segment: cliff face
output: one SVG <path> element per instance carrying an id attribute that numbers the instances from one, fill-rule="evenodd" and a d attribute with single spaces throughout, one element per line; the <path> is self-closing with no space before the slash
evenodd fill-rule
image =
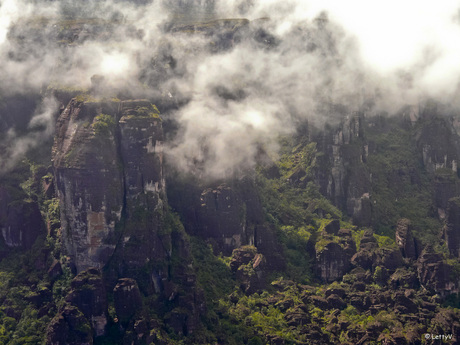
<path id="1" fill-rule="evenodd" d="M 268 223 L 264 217 L 264 212 L 258 191 L 255 185 L 254 177 L 248 176 L 240 178 L 230 178 L 226 181 L 216 182 L 206 182 L 198 180 L 183 180 L 171 175 L 168 194 L 171 207 L 181 214 L 185 229 L 189 234 L 197 236 L 211 244 L 215 253 L 230 256 L 235 249 L 246 245 L 255 246 L 266 257 L 268 267 L 280 269 L 284 267 L 284 261 L 282 257 L 282 249 L 277 240 L 274 229 Z"/>
<path id="2" fill-rule="evenodd" d="M 142 101 L 127 101 L 121 103 L 119 126 L 120 130 L 119 149 L 123 174 L 124 225 L 120 240 L 118 257 L 123 258 L 119 266 L 120 271 L 139 268 L 151 260 L 163 261 L 171 256 L 171 235 L 165 231 L 164 218 L 166 207 L 165 183 L 163 175 L 163 155 L 162 151 L 163 139 L 163 131 L 158 112 L 150 103 Z"/>
<path id="3" fill-rule="evenodd" d="M 448 204 L 447 213 L 446 223 L 444 227 L 444 235 L 446 243 L 451 255 L 455 257 L 460 258 L 460 198 L 456 197 L 449 200 Z"/>
<path id="4" fill-rule="evenodd" d="M 0 243 L 4 249 L 10 249 L 17 248 L 26 250 L 30 249 L 39 236 L 45 234 L 46 226 L 40 210 L 39 204 L 35 195 L 33 198 L 25 192 L 21 186 L 25 183 L 29 191 L 37 186 L 40 179 L 37 175 L 29 171 L 29 167 L 23 166 L 12 173 L 12 175 L 26 176 L 27 181 L 22 184 L 16 178 L 8 179 L 0 179 Z"/>
<path id="5" fill-rule="evenodd" d="M 136 55 L 140 79 L 116 90 L 101 76 L 93 76 L 90 91 L 50 85 L 46 90 L 61 103 L 50 164 L 50 147 L 43 146 L 45 157 L 36 157 L 34 152 L 7 177 L 0 176 L 0 343 L 91 344 L 355 344 L 423 344 L 425 334 L 452 334 L 454 343 L 460 340 L 460 265 L 460 207 L 457 163 L 460 158 L 459 115 L 433 103 L 406 107 L 393 116 L 377 113 L 368 102 L 360 108 L 347 109 L 342 105 L 323 104 L 317 115 L 333 121 L 318 128 L 296 116 L 299 133 L 279 137 L 279 155 L 275 158 L 258 144 L 255 170 L 236 166 L 232 177 L 211 180 L 188 171 L 175 171 L 163 155 L 163 142 L 174 133 L 176 110 L 193 101 L 172 87 L 175 81 L 189 76 L 187 54 L 198 52 L 225 56 L 237 46 L 255 48 L 260 54 L 285 52 L 286 45 L 272 31 L 272 23 L 268 18 L 207 20 L 198 13 L 179 12 L 159 29 L 166 35 L 152 50 L 156 56 Z M 132 39 L 151 37 L 117 15 L 109 21 L 71 19 L 47 25 L 51 39 L 66 48 L 116 35 Z M 0 153 L 4 145 L 2 137 L 11 129 L 34 132 L 27 125 L 42 97 L 38 96 L 0 96 Z M 336 46 L 325 15 L 320 17 L 299 38 L 308 53 L 328 60 Z M 250 101 L 253 88 L 244 76 L 224 86 L 220 80 L 207 91 L 226 106 Z M 23 31 L 18 23 L 14 35 L 25 49 L 38 36 L 37 24 L 27 22 Z M 156 95 L 156 104 L 167 114 L 163 123 L 157 108 L 146 100 L 99 99 L 93 97 L 117 93 L 119 98 L 128 99 L 139 93 Z M 188 12 L 193 1 L 180 1 L 179 8 Z M 211 9 L 213 1 L 197 1 Z M 185 48 L 174 45 L 174 34 Z M 266 93 L 262 82 L 260 98 Z M 326 35 L 327 47 L 320 45 Z M 142 90 L 131 86 L 142 83 Z M 23 42 L 22 35 L 33 37 Z M 186 42 L 191 38 L 192 50 Z"/>
<path id="6" fill-rule="evenodd" d="M 27 249 L 31 248 L 33 244 L 39 235 L 44 234 L 45 225 L 42 218 L 38 204 L 32 200 L 22 201 L 12 200 L 8 194 L 0 189 L 0 219 L 1 239 L 8 248 L 22 248 Z"/>
<path id="7" fill-rule="evenodd" d="M 325 153 L 318 161 L 317 178 L 321 193 L 327 197 L 338 207 L 346 211 L 353 219 L 355 224 L 363 226 L 370 225 L 372 208 L 370 200 L 371 182 L 371 176 L 366 166 L 369 148 L 365 135 L 365 121 L 363 113 L 354 112 L 344 116 L 342 122 L 338 125 L 320 132 L 320 136 L 313 134 L 313 140 L 318 142 L 318 150 Z"/>
<path id="8" fill-rule="evenodd" d="M 458 315 L 445 316 L 439 302 L 443 299 L 448 303 L 459 290 L 457 269 L 459 214 L 455 189 L 444 192 L 439 181 L 457 184 L 457 177 L 449 164 L 431 171 L 423 158 L 420 142 L 434 139 L 416 137 L 429 121 L 415 124 L 393 119 L 366 118 L 363 114 L 344 118 L 341 123 L 285 142 L 280 160 L 247 173 L 216 181 L 208 181 L 166 169 L 163 159 L 163 126 L 156 107 L 144 100 L 98 102 L 88 96 L 77 96 L 64 107 L 57 121 L 52 168 L 26 168 L 14 188 L 0 186 L 0 220 L 3 242 L 7 247 L 30 248 L 48 224 L 47 245 L 37 251 L 30 264 L 21 264 L 43 272 L 38 283 L 29 272 L 26 299 L 38 310 L 36 319 L 47 320 L 42 332 L 49 344 L 89 344 L 101 341 L 136 344 L 150 343 L 171 344 L 173 338 L 201 344 L 205 338 L 224 343 L 231 338 L 247 344 L 254 335 L 255 320 L 264 320 L 263 307 L 276 312 L 282 323 L 276 334 L 268 327 L 257 328 L 257 337 L 273 343 L 288 343 L 291 330 L 301 343 L 309 343 L 307 338 L 321 339 L 322 343 L 336 343 L 340 337 L 356 342 L 377 338 L 378 323 L 354 325 L 348 311 L 368 312 L 377 319 L 386 312 L 399 324 L 411 313 L 420 320 L 414 332 L 410 323 L 403 330 L 408 342 L 433 327 L 431 321 L 435 316 L 445 321 Z M 2 305 L 7 316 L 18 320 L 28 317 L 19 306 L 10 306 L 16 293 L 14 289 Z M 427 247 L 419 238 L 439 239 L 441 222 L 445 222 L 443 230 L 444 241 Z M 40 196 L 19 191 L 30 185 L 40 186 Z M 441 254 L 439 243 L 450 250 L 450 257 Z M 60 237 L 65 249 L 49 242 Z M 355 226 L 373 227 L 375 231 L 360 229 Z M 396 329 L 390 325 L 385 328 L 396 335 Z M 438 208 L 447 209 L 443 216 Z"/>
<path id="9" fill-rule="evenodd" d="M 116 136 L 114 125 L 117 108 L 117 104 L 105 104 L 85 102 L 79 102 L 73 99 L 62 113 L 57 122 L 55 143 L 53 147 L 53 162 L 56 179 L 56 189 L 61 209 L 61 221 L 63 232 L 63 240 L 67 249 L 79 271 L 89 267 L 103 267 L 113 253 L 116 243 L 114 238 L 110 241 L 109 235 L 114 236 L 116 223 L 120 221 L 123 207 L 123 177 L 117 150 Z M 99 117 L 105 112 L 107 116 L 107 128 L 96 130 Z"/>
<path id="10" fill-rule="evenodd" d="M 57 122 L 53 154 L 56 193 L 59 200 L 62 238 L 66 253 L 79 274 L 83 276 L 99 272 L 94 268 L 103 269 L 105 282 L 113 285 L 117 282 L 130 282 L 131 286 L 114 289 L 116 308 L 123 326 L 131 329 L 129 334 L 134 333 L 132 320 L 146 322 L 144 317 L 135 318 L 142 306 L 140 292 L 149 295 L 154 294 L 168 300 L 168 308 L 173 316 L 165 321 L 180 334 L 191 334 L 197 327 L 198 320 L 203 311 L 203 299 L 196 285 L 196 278 L 190 263 L 190 245 L 183 230 L 168 208 L 163 170 L 163 131 L 158 109 L 148 101 L 140 100 L 113 102 L 80 101 L 78 97 L 71 100 L 62 112 Z M 69 325 L 78 311 L 82 311 L 95 338 L 106 335 L 107 305 L 99 303 L 98 312 L 86 312 L 87 304 L 91 302 L 87 294 L 76 294 L 71 291 L 66 298 L 69 302 L 55 319 L 48 330 L 48 340 L 53 344 L 60 338 L 73 339 L 75 330 Z M 105 287 L 88 283 L 88 289 L 106 293 Z M 77 315 L 78 322 L 82 324 L 85 319 Z M 132 285 L 138 293 L 131 296 Z M 187 285 L 186 292 L 178 289 Z M 130 305 L 130 297 L 136 305 Z"/>
<path id="11" fill-rule="evenodd" d="M 73 99 L 63 111 L 57 122 L 55 142 L 53 148 L 53 162 L 56 179 L 56 189 L 61 208 L 61 220 L 64 243 L 76 266 L 78 271 L 91 267 L 103 268 L 112 256 L 118 243 L 122 248 L 147 242 L 149 233 L 157 234 L 163 213 L 164 183 L 162 175 L 162 132 L 161 123 L 151 104 L 146 101 L 114 102 L 86 102 Z M 135 254 L 130 263 L 139 266 L 144 259 L 137 259 Z M 160 249 L 163 258 L 166 250 L 159 246 L 155 246 Z M 133 234 L 133 229 L 138 226 L 137 234 Z"/>
<path id="12" fill-rule="evenodd" d="M 366 109 L 360 112 L 343 112 L 338 115 L 341 120 L 337 125 L 328 125 L 323 129 L 309 128 L 308 135 L 312 141 L 317 142 L 317 150 L 320 154 L 315 167 L 315 178 L 321 193 L 353 219 L 353 223 L 359 226 L 371 226 L 379 228 L 393 227 L 397 220 L 405 217 L 400 210 L 408 208 L 415 203 L 426 210 L 422 213 L 420 209 L 416 211 L 419 215 L 413 219 L 432 218 L 433 212 L 429 207 L 433 206 L 437 214 L 435 218 L 442 222 L 446 219 L 450 199 L 459 195 L 457 163 L 460 152 L 457 116 L 440 106 L 427 101 L 426 104 L 403 108 L 393 119 Z M 292 181 L 300 187 L 304 187 L 295 177 Z M 393 199 L 393 206 L 387 202 Z"/>

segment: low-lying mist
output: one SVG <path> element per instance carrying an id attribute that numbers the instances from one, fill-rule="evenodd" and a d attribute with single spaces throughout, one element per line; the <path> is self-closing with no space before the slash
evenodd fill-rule
<path id="1" fill-rule="evenodd" d="M 165 144 L 169 160 L 181 170 L 199 172 L 202 177 L 220 178 L 233 168 L 252 167 L 261 148 L 276 154 L 278 136 L 294 133 L 298 124 L 306 120 L 317 125 L 339 122 L 345 113 L 332 110 L 336 104 L 347 111 L 383 111 L 392 114 L 405 104 L 417 104 L 421 99 L 432 98 L 457 106 L 460 49 L 459 2 L 453 1 L 432 4 L 409 1 L 403 4 L 395 1 L 256 1 L 167 0 L 159 1 L 85 1 L 5 0 L 0 2 L 0 104 L 17 95 L 46 95 L 48 87 L 90 88 L 92 75 L 103 75 L 105 88 L 99 91 L 101 97 L 147 98 L 155 102 L 169 101 L 177 105 L 168 110 L 167 118 L 177 123 L 177 133 Z M 46 96 L 43 103 L 20 120 L 25 132 L 17 132 L 18 123 L 7 122 L 6 106 L 0 106 L 0 131 L 3 150 L 0 154 L 0 172 L 8 171 L 29 148 L 39 145 L 52 135 L 58 103 Z"/>

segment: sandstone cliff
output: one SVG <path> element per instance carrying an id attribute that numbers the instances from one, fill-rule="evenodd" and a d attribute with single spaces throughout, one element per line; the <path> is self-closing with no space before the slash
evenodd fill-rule
<path id="1" fill-rule="evenodd" d="M 161 121 L 155 108 L 147 101 L 106 102 L 82 101 L 74 98 L 64 110 L 58 120 L 55 141 L 53 148 L 53 161 L 56 179 L 56 188 L 61 208 L 61 220 L 64 243 L 76 266 L 78 271 L 91 267 L 104 267 L 111 258 L 117 245 L 121 248 L 141 245 L 157 238 L 161 225 L 164 208 L 164 180 L 162 174 L 162 135 Z M 146 257 L 137 260 L 134 252 L 132 259 L 127 259 L 128 265 L 141 266 L 150 255 L 166 256 L 167 249 L 159 243 L 155 249 L 148 252 Z"/>

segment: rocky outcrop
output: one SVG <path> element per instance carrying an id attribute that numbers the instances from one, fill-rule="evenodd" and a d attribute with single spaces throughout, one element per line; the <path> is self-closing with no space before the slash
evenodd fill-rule
<path id="1" fill-rule="evenodd" d="M 53 345 L 70 344 L 74 345 L 81 344 L 93 344 L 93 338 L 105 335 L 108 318 L 107 312 L 108 304 L 104 285 L 102 280 L 101 273 L 98 269 L 92 268 L 82 272 L 73 279 L 71 283 L 71 290 L 65 299 L 65 303 L 50 323 L 47 330 L 47 345 Z"/>
<path id="2" fill-rule="evenodd" d="M 119 122 L 120 136 L 119 141 L 120 163 L 123 167 L 124 214 L 124 223 L 120 241 L 117 248 L 116 263 L 118 271 L 121 276 L 134 276 L 135 272 L 149 262 L 165 262 L 171 257 L 171 236 L 170 231 L 165 230 L 164 218 L 166 211 L 165 181 L 163 177 L 163 134 L 161 120 L 155 107 L 146 101 L 125 101 L 120 104 L 120 118 Z M 165 265 L 162 269 L 149 273 L 160 278 L 165 275 L 161 271 L 166 269 Z"/>
<path id="3" fill-rule="evenodd" d="M 93 331 L 94 336 L 101 336 L 106 334 L 106 328 L 108 321 L 107 311 L 108 305 L 105 287 L 99 269 L 91 268 L 78 274 L 71 282 L 71 289 L 65 300 L 69 304 L 78 308 L 89 322 Z"/>
<path id="4" fill-rule="evenodd" d="M 407 219 L 400 219 L 396 227 L 395 239 L 403 257 L 411 259 L 417 259 L 418 255 L 417 251 L 416 242 L 412 234 L 412 229 L 410 221 Z"/>
<path id="5" fill-rule="evenodd" d="M 340 278 L 351 269 L 350 260 L 350 255 L 346 251 L 340 244 L 334 242 L 330 242 L 317 253 L 316 260 L 316 265 L 318 274 L 324 282 L 331 282 Z"/>
<path id="6" fill-rule="evenodd" d="M 120 252 L 125 256 L 122 267 L 139 267 L 152 257 L 164 259 L 168 249 L 158 237 L 163 215 L 164 181 L 162 174 L 162 128 L 157 109 L 146 101 L 105 102 L 83 101 L 78 98 L 72 99 L 59 118 L 57 124 L 55 142 L 53 148 L 53 161 L 56 179 L 56 189 L 60 202 L 63 241 L 79 272 L 88 267 L 104 267 L 113 255 L 116 246 L 121 238 Z"/>
<path id="7" fill-rule="evenodd" d="M 446 216 L 448 200 L 460 194 L 457 168 L 460 155 L 460 139 L 456 115 L 449 117 L 452 111 L 428 102 L 421 109 L 421 116 L 418 116 L 420 106 L 417 106 L 417 116 L 412 120 L 418 123 L 416 130 L 410 132 L 408 119 L 390 120 L 383 116 L 378 115 L 369 109 L 354 113 L 348 109 L 332 106 L 325 111 L 336 114 L 342 120 L 338 123 L 316 132 L 313 128 L 309 128 L 309 137 L 318 144 L 318 152 L 324 153 L 317 160 L 315 170 L 320 192 L 351 217 L 357 226 L 379 226 L 388 216 L 395 217 L 405 215 L 393 209 L 389 215 L 380 199 L 386 193 L 390 193 L 395 201 L 405 203 L 411 187 L 419 188 L 423 185 L 432 191 L 436 208 L 441 219 Z M 412 156 L 417 155 L 417 160 L 403 162 L 397 160 L 397 156 L 386 146 L 382 149 L 382 139 L 391 141 L 396 128 L 407 136 L 403 141 L 394 143 Z M 418 156 L 424 163 L 426 171 L 421 171 L 418 166 Z M 429 188 L 426 177 L 429 176 Z M 386 170 L 383 177 L 382 168 Z"/>
<path id="8" fill-rule="evenodd" d="M 404 265 L 404 261 L 401 253 L 398 248 L 390 247 L 382 247 L 376 252 L 377 256 L 376 263 L 375 261 L 375 266 L 380 266 L 388 270 L 391 275 L 398 268 Z"/>
<path id="9" fill-rule="evenodd" d="M 31 248 L 38 236 L 45 233 L 45 225 L 37 203 L 29 200 L 19 200 L 21 201 L 10 202 L 3 210 L 4 217 L 0 217 L 0 226 L 2 238 L 7 247 L 13 248 L 18 247 L 27 249 Z M 1 203 L 6 201 L 0 200 Z"/>
<path id="10" fill-rule="evenodd" d="M 115 310 L 119 320 L 122 324 L 126 325 L 137 311 L 139 311 L 142 305 L 142 301 L 140 292 L 136 282 L 134 279 L 124 278 L 119 280 L 113 291 L 114 296 Z"/>
<path id="11" fill-rule="evenodd" d="M 422 153 L 423 160 L 426 170 L 430 173 L 434 173 L 440 169 L 447 169 L 456 173 L 459 159 L 460 145 L 460 140 L 452 124 L 449 124 L 448 118 L 443 116 L 441 107 L 436 104 L 429 104 L 427 103 L 423 109 L 422 113 L 422 117 L 424 121 L 424 126 L 421 126 L 417 134 L 417 144 Z"/>
<path id="12" fill-rule="evenodd" d="M 60 313 L 52 320 L 47 329 L 46 340 L 46 345 L 59 345 L 63 344 L 74 345 L 93 345 L 93 339 L 90 324 L 83 314 L 77 307 L 69 305 L 65 305 Z"/>
<path id="13" fill-rule="evenodd" d="M 344 120 L 332 130 L 326 130 L 322 133 L 320 138 L 312 138 L 318 142 L 318 150 L 326 155 L 318 157 L 317 178 L 321 193 L 331 200 L 334 204 L 348 213 L 356 224 L 362 226 L 370 225 L 372 212 L 372 205 L 370 199 L 370 192 L 371 186 L 369 174 L 365 165 L 368 154 L 368 147 L 365 140 L 363 126 L 364 118 L 362 113 L 354 113 L 348 112 L 344 109 L 329 109 L 330 112 L 338 113 Z"/>
<path id="14" fill-rule="evenodd" d="M 27 249 L 31 248 L 37 238 L 41 234 L 45 234 L 45 224 L 38 205 L 37 201 L 27 196 L 19 185 L 11 185 L 11 183 L 4 183 L 7 181 L 0 180 L 0 241 L 4 243 L 7 248 L 20 248 Z"/>
<path id="15" fill-rule="evenodd" d="M 391 276 L 389 282 L 390 286 L 394 289 L 396 289 L 400 287 L 417 288 L 421 285 L 420 284 L 418 280 L 417 273 L 412 270 L 410 270 L 406 268 L 398 268 Z"/>
<path id="16" fill-rule="evenodd" d="M 460 258 L 460 198 L 454 198 L 449 200 L 447 210 L 447 215 L 446 224 L 444 227 L 444 236 L 446 243 L 451 255 L 455 257 Z"/>
<path id="17" fill-rule="evenodd" d="M 376 252 L 378 248 L 378 243 L 371 230 L 366 230 L 364 233 L 362 238 L 360 242 L 360 246 L 359 250 L 351 259 L 352 264 L 356 266 L 360 267 L 366 270 L 371 269 L 375 266 L 377 257 Z"/>
<path id="18" fill-rule="evenodd" d="M 203 237 L 210 239 L 214 239 L 219 249 L 226 255 L 230 255 L 233 249 L 237 248 L 246 243 L 254 244 L 254 237 L 246 239 L 245 218 L 245 205 L 231 188 L 223 184 L 214 189 L 209 188 L 203 191 L 200 198 L 201 204 L 197 212 L 197 222 L 201 225 L 200 230 Z"/>
<path id="19" fill-rule="evenodd" d="M 459 196 L 459 186 L 457 178 L 454 172 L 446 169 L 440 169 L 436 171 L 433 182 L 434 194 L 434 205 L 437 209 L 439 219 L 444 220 L 446 217 L 449 199 Z"/>
<path id="20" fill-rule="evenodd" d="M 336 219 L 337 220 L 333 220 L 324 227 L 324 231 L 328 234 L 333 235 L 338 235 L 340 228 L 340 221 Z"/>
<path id="21" fill-rule="evenodd" d="M 285 264 L 282 254 L 282 249 L 271 226 L 266 221 L 258 192 L 255 186 L 253 177 L 247 176 L 240 178 L 229 179 L 223 182 L 209 186 L 198 179 L 180 179 L 175 175 L 168 188 L 168 200 L 171 206 L 182 215 L 185 228 L 188 233 L 201 237 L 212 244 L 215 255 L 221 253 L 227 256 L 231 255 L 233 250 L 242 246 L 249 245 L 257 247 L 258 251 L 267 259 L 267 269 L 283 269 Z"/>
<path id="22" fill-rule="evenodd" d="M 441 105 L 434 102 L 427 102 L 422 111 L 422 120 L 416 135 L 417 145 L 419 152 L 421 152 L 425 168 L 428 173 L 433 176 L 434 204 L 437 209 L 439 218 L 444 219 L 447 211 L 449 199 L 458 196 L 460 191 L 458 181 L 458 165 L 460 154 L 460 138 L 458 134 L 458 125 L 449 122 L 454 118 L 450 118 L 444 114 L 451 112 L 447 109 L 443 109 Z"/>
<path id="23" fill-rule="evenodd" d="M 349 232 L 341 230 L 337 233 L 341 236 L 327 235 L 326 231 L 316 245 L 316 271 L 318 276 L 325 282 L 330 282 L 342 278 L 344 274 L 350 271 L 351 267 L 350 261 L 356 252 L 356 245 Z M 333 234 L 337 229 L 337 224 L 333 220 L 327 227 Z"/>
<path id="24" fill-rule="evenodd" d="M 399 267 L 403 266 L 404 262 L 403 257 L 399 249 L 393 246 L 383 246 L 379 247 L 377 240 L 374 235 L 372 230 L 365 230 L 360 242 L 360 247 L 357 253 L 351 258 L 351 262 L 354 266 L 359 267 L 365 270 L 370 270 L 374 272 L 374 278 L 379 281 L 382 285 L 385 285 L 389 275 L 393 274 Z"/>
<path id="25" fill-rule="evenodd" d="M 79 273 L 89 265 L 105 269 L 107 283 L 113 285 L 115 308 L 123 331 L 132 334 L 134 325 L 139 321 L 134 318 L 142 306 L 141 290 L 144 294 L 159 294 L 158 306 L 168 315 L 166 323 L 180 334 L 193 334 L 205 309 L 204 300 L 201 290 L 197 289 L 188 240 L 178 219 L 168 210 L 163 172 L 163 129 L 157 108 L 148 101 L 142 100 L 102 103 L 98 102 L 79 102 L 78 97 L 71 101 L 59 118 L 53 152 L 57 194 L 60 200 L 63 237 L 66 248 Z M 81 291 L 75 286 L 67 298 L 68 303 L 78 306 L 97 332 L 102 332 L 104 318 L 86 305 L 86 301 L 95 297 L 88 291 Z M 161 306 L 164 301 L 169 301 L 166 310 Z M 102 302 L 105 297 L 100 296 Z"/>
<path id="26" fill-rule="evenodd" d="M 458 292 L 458 277 L 456 282 L 451 279 L 452 271 L 452 267 L 444 261 L 441 255 L 435 252 L 431 245 L 427 245 L 419 257 L 417 264 L 417 268 L 418 278 L 422 286 L 431 291 L 439 294 L 443 296 Z"/>
<path id="27" fill-rule="evenodd" d="M 263 255 L 257 252 L 257 248 L 253 246 L 244 246 L 233 251 L 230 267 L 237 279 L 240 283 L 240 287 L 245 293 L 249 295 L 265 288 L 266 266 L 266 261 Z"/>
<path id="28" fill-rule="evenodd" d="M 117 151 L 115 124 L 117 104 L 109 103 L 81 102 L 74 98 L 62 113 L 57 122 L 55 141 L 53 148 L 53 161 L 55 172 L 57 194 L 60 201 L 61 221 L 63 232 L 63 241 L 78 270 L 81 271 L 89 267 L 103 267 L 113 253 L 115 246 L 115 241 L 109 238 L 114 235 L 116 223 L 120 221 L 123 204 L 123 183 Z"/>

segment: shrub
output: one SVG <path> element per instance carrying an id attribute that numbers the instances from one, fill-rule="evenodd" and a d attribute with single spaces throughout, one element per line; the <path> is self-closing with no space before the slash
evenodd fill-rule
<path id="1" fill-rule="evenodd" d="M 113 116 L 104 114 L 97 115 L 94 119 L 92 126 L 96 135 L 113 135 L 116 124 Z"/>

